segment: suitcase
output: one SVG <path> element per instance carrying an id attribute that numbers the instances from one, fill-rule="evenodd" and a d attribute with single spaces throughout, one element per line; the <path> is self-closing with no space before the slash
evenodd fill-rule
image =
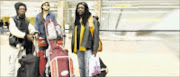
<path id="1" fill-rule="evenodd" d="M 39 68 L 39 58 L 38 57 L 31 54 L 29 54 L 27 55 L 22 57 L 19 61 L 19 62 L 21 65 L 21 66 L 18 70 L 17 77 L 39 77 L 39 72 L 38 74 Z"/>
<path id="2" fill-rule="evenodd" d="M 38 69 L 40 76 L 41 77 L 45 77 L 44 75 L 45 65 L 46 67 L 46 62 L 47 62 L 45 58 L 45 51 L 41 49 L 40 51 L 39 48 L 40 46 L 42 48 L 47 46 L 47 44 L 45 40 L 41 37 L 40 36 L 39 40 L 34 39 L 34 42 L 33 43 L 35 47 L 35 51 L 34 56 L 38 56 L 39 58 L 39 71 Z"/>
<path id="3" fill-rule="evenodd" d="M 45 77 L 44 74 L 44 72 L 47 60 L 45 58 L 45 51 L 41 50 L 39 50 L 38 53 L 37 57 L 38 56 L 40 58 L 39 63 L 39 72 L 41 77 Z M 45 39 L 40 37 L 38 41 L 38 47 L 47 47 L 47 43 L 46 43 Z M 56 43 L 59 45 L 63 45 L 63 41 L 59 39 L 55 41 L 57 42 Z"/>
<path id="4" fill-rule="evenodd" d="M 55 45 L 55 41 L 51 40 L 52 41 L 49 41 L 51 45 L 51 49 L 49 50 L 50 54 L 50 61 L 51 75 L 53 77 L 71 77 L 75 76 L 74 74 L 74 70 L 72 60 L 68 55 L 68 50 L 64 50 L 56 44 Z"/>
<path id="5" fill-rule="evenodd" d="M 44 72 L 47 60 L 46 62 L 46 60 L 44 56 L 45 56 L 44 51 L 40 51 L 38 52 L 39 62 L 39 72 L 41 77 L 44 77 Z"/>
<path id="6" fill-rule="evenodd" d="M 76 76 L 74 74 L 74 70 L 72 60 L 68 55 L 68 50 L 64 50 L 62 47 L 63 44 L 64 46 L 64 44 L 63 40 L 61 40 L 57 41 L 57 37 L 62 35 L 61 32 L 55 30 L 60 30 L 58 29 L 57 29 L 59 25 L 55 24 L 52 23 L 54 22 L 50 19 L 51 20 L 46 20 L 45 23 L 45 28 L 47 40 L 48 45 L 48 49 L 46 51 L 46 55 L 48 59 L 48 61 L 46 65 L 46 76 L 50 76 L 49 75 L 48 69 L 51 72 L 51 77 L 72 77 Z M 50 70 L 47 68 L 49 68 L 50 65 Z M 60 33 L 61 35 L 59 35 Z"/>

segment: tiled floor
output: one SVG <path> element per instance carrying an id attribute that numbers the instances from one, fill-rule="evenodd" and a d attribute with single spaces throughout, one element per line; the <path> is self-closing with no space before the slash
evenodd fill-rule
<path id="1" fill-rule="evenodd" d="M 161 40 L 146 40 L 142 41 L 128 40 L 124 41 L 120 40 L 113 40 L 115 41 L 105 39 L 105 37 L 104 36 L 100 36 L 103 38 L 101 38 L 103 43 L 103 52 L 98 53 L 98 54 L 102 59 L 109 69 L 109 73 L 108 73 L 107 77 L 113 77 L 118 76 L 116 77 L 123 76 L 121 77 L 128 76 L 171 76 L 179 76 L 179 56 L 175 55 L 178 53 L 174 53 L 174 51 L 170 48 Z M 0 44 L 1 50 L 1 74 L 0 76 L 7 76 L 8 69 L 8 57 L 10 50 L 9 52 L 8 38 L 8 34 L 3 34 L 5 35 L 1 35 L 1 40 Z M 76 76 L 79 76 L 78 71 L 78 65 L 77 58 L 76 54 L 72 54 L 71 52 L 70 37 L 69 35 L 66 39 L 66 43 L 65 48 L 69 49 L 69 53 L 71 57 L 72 57 L 74 62 L 75 72 Z"/>

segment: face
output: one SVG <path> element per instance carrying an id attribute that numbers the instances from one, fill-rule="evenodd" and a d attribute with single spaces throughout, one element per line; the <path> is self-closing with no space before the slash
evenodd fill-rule
<path id="1" fill-rule="evenodd" d="M 49 3 L 44 3 L 42 7 L 44 11 L 49 11 L 50 8 Z"/>
<path id="2" fill-rule="evenodd" d="M 19 6 L 18 14 L 20 15 L 24 15 L 26 11 L 25 6 Z"/>
<path id="3" fill-rule="evenodd" d="M 77 11 L 79 15 L 83 15 L 85 12 L 85 6 L 81 4 L 77 6 L 79 7 L 78 8 Z"/>

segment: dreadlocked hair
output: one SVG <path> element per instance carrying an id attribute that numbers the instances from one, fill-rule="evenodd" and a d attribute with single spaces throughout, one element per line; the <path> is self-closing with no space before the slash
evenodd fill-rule
<path id="1" fill-rule="evenodd" d="M 85 9 L 85 13 L 81 16 L 82 18 L 82 23 L 85 27 L 85 25 L 88 19 L 91 15 L 91 12 L 90 14 L 89 9 L 87 3 L 83 2 L 79 2 L 81 3 L 78 3 L 76 7 L 75 18 L 75 23 L 73 24 L 78 25 L 80 25 L 79 19 L 80 21 L 80 15 L 78 13 L 78 6 L 81 5 L 79 4 L 84 5 Z"/>

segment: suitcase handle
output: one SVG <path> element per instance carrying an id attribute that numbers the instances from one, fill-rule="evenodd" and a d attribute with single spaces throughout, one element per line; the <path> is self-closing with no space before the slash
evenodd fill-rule
<path id="1" fill-rule="evenodd" d="M 68 55 L 68 51 L 69 50 L 65 49 L 62 51 Z"/>

